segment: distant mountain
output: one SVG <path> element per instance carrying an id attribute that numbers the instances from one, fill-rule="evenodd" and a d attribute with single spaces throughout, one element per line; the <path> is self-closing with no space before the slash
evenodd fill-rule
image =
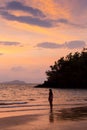
<path id="1" fill-rule="evenodd" d="M 15 80 L 11 81 L 1 82 L 4 84 L 28 84 L 26 82 L 18 80 Z"/>

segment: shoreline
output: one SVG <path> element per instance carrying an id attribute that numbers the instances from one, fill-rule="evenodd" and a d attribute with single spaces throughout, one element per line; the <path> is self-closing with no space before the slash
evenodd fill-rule
<path id="1" fill-rule="evenodd" d="M 83 107 L 66 108 L 59 110 L 50 110 L 50 108 L 47 112 L 41 111 L 37 111 L 37 113 L 33 113 L 33 109 L 31 112 L 24 113 L 24 115 L 15 115 L 17 116 L 12 115 L 7 117 L 4 117 L 0 118 L 0 130 L 20 130 L 18 129 L 25 130 L 47 130 L 45 129 L 52 130 L 66 130 L 67 127 L 67 130 L 84 130 L 82 129 L 86 130 L 87 128 L 87 106 L 85 106 Z M 24 112 L 20 113 L 23 114 L 23 113 Z"/>
<path id="2" fill-rule="evenodd" d="M 75 87 L 69 85 L 65 86 L 61 86 L 61 87 L 49 84 L 50 85 L 41 84 L 37 84 L 39 85 L 34 86 L 34 88 L 45 88 L 50 89 L 48 88 L 57 89 L 76 89 L 87 90 L 87 87 L 80 87 L 80 84 L 79 86 L 75 86 Z"/>

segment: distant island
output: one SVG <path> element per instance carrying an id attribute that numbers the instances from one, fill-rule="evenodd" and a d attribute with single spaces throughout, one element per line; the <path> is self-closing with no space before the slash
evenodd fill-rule
<path id="1" fill-rule="evenodd" d="M 63 88 L 63 89 L 67 88 L 69 89 L 74 88 L 78 88 L 83 89 L 83 88 L 87 89 L 87 48 L 84 48 L 81 53 L 77 52 L 76 51 L 73 55 L 72 53 L 69 54 L 65 57 L 60 58 L 59 60 L 54 63 L 54 65 L 50 66 L 50 70 L 46 71 L 47 79 L 43 84 L 40 84 L 35 87 L 39 87 L 54 88 Z"/>
<path id="2" fill-rule="evenodd" d="M 32 87 L 38 84 L 38 83 L 27 82 L 19 80 L 11 80 L 13 81 L 8 81 L 0 82 L 0 84 L 13 85 L 30 85 L 28 86 Z"/>
<path id="3" fill-rule="evenodd" d="M 18 80 L 15 80 L 11 81 L 1 82 L 1 84 L 18 84 L 22 85 L 23 84 L 28 84 L 26 82 Z"/>

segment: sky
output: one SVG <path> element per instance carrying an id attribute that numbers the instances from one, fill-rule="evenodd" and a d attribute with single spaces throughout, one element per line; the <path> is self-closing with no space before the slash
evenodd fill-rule
<path id="1" fill-rule="evenodd" d="M 71 52 L 73 53 L 77 51 L 81 51 L 83 47 L 87 47 L 87 0 L 34 0 L 0 0 L 0 82 L 5 81 L 17 80 L 15 79 L 21 80 L 32 83 L 40 83 L 44 82 L 45 79 L 46 81 L 46 76 L 45 72 L 50 69 L 49 65 L 53 65 L 55 61 L 56 61 L 63 56 L 65 56 Z"/>

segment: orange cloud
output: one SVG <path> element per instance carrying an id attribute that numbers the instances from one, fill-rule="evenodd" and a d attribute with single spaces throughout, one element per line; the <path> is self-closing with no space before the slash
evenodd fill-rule
<path id="1" fill-rule="evenodd" d="M 32 4 L 30 5 L 38 8 L 42 10 L 47 16 L 48 17 L 52 18 L 53 19 L 62 18 L 60 17 L 66 18 L 70 18 L 71 17 L 69 12 L 68 8 L 66 8 L 63 4 L 63 7 L 60 3 L 59 1 L 59 3 L 55 3 L 55 1 L 53 0 L 45 0 L 47 1 L 43 0 L 38 0 L 38 3 L 37 0 L 31 0 L 33 1 L 29 0 L 31 1 L 26 0 L 27 5 L 28 4 Z"/>

